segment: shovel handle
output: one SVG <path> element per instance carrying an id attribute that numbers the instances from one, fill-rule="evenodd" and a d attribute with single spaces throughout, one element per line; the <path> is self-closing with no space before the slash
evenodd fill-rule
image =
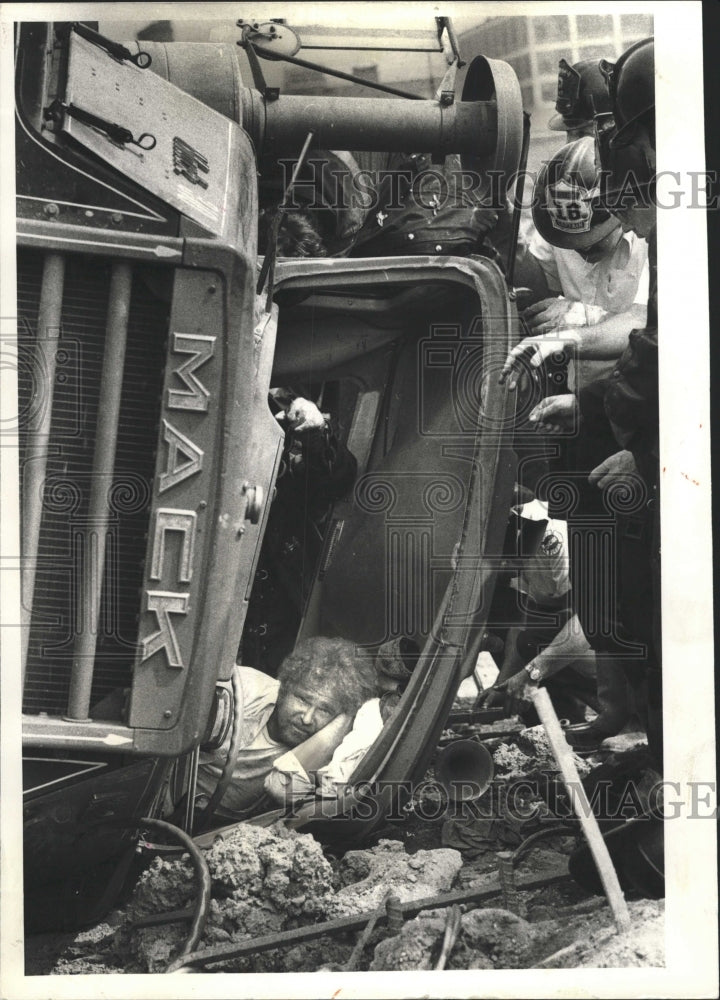
<path id="1" fill-rule="evenodd" d="M 559 767 L 574 809 L 577 815 L 599 873 L 604 890 L 619 932 L 628 931 L 631 925 L 629 911 L 607 848 L 579 777 L 571 749 L 564 735 L 547 690 L 541 687 L 532 692 L 533 703 L 547 734 L 554 755 Z"/>

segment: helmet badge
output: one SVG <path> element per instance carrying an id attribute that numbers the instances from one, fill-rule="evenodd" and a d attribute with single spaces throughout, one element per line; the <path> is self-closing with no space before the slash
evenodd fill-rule
<path id="1" fill-rule="evenodd" d="M 547 187 L 547 210 L 554 228 L 565 233 L 574 233 L 587 232 L 591 229 L 592 211 L 591 202 L 594 192 L 581 193 L 579 188 L 562 179 Z"/>

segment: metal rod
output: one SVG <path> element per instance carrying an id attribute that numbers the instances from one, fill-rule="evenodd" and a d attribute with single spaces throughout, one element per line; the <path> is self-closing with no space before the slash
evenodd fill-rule
<path id="1" fill-rule="evenodd" d="M 100 600 L 104 573 L 106 540 L 109 511 L 108 494 L 114 467 L 127 336 L 132 278 L 131 264 L 117 260 L 112 267 L 104 356 L 99 396 L 100 406 L 98 415 L 93 463 L 93 474 L 81 581 L 80 600 L 81 627 L 75 643 L 68 707 L 68 719 L 87 720 L 90 705 Z"/>
<path id="2" fill-rule="evenodd" d="M 586 838 L 595 863 L 618 930 L 622 932 L 630 929 L 631 923 L 628 907 L 623 894 L 608 850 L 580 779 L 574 760 L 572 751 L 561 728 L 549 695 L 545 688 L 538 688 L 532 692 L 533 704 L 543 724 L 554 755 L 559 766 L 570 798 Z"/>
<path id="3" fill-rule="evenodd" d="M 278 54 L 272 54 L 252 46 L 258 57 L 271 61 L 280 61 L 287 62 L 300 67 L 309 69 L 372 89 L 410 100 L 423 100 L 423 96 L 404 91 L 372 81 L 357 77 L 339 70 L 319 65 L 293 56 Z"/>
<path id="4" fill-rule="evenodd" d="M 160 926 L 166 924 L 182 922 L 193 918 L 195 914 L 194 906 L 175 910 L 164 913 L 147 914 L 131 922 L 132 928 L 138 928 L 154 926 Z"/>
<path id="5" fill-rule="evenodd" d="M 437 962 L 435 966 L 435 971 L 443 971 L 457 938 L 461 925 L 462 914 L 458 905 L 454 904 L 450 909 L 447 915 L 444 936 L 440 954 Z"/>
<path id="6" fill-rule="evenodd" d="M 34 368 L 38 381 L 34 401 L 34 414 L 29 428 L 26 457 L 23 470 L 23 503 L 21 602 L 22 639 L 22 677 L 23 687 L 26 672 L 30 625 L 34 593 L 45 480 L 49 447 L 57 349 L 61 322 L 65 267 L 65 257 L 56 253 L 48 253 L 44 261 L 35 345 L 37 352 L 37 362 Z"/>
<path id="7" fill-rule="evenodd" d="M 348 960 L 345 965 L 345 971 L 353 971 L 358 963 L 374 929 L 382 911 L 375 911 L 371 916 L 368 922 L 360 935 L 352 952 Z"/>
<path id="8" fill-rule="evenodd" d="M 457 35 L 450 16 L 441 16 L 436 18 L 439 30 L 438 35 L 441 42 L 442 31 L 446 30 L 451 49 L 456 59 L 458 68 L 461 68 L 466 65 L 466 61 L 462 59 Z"/>
<path id="9" fill-rule="evenodd" d="M 183 967 L 199 965 L 267 951 L 304 942 L 332 933 L 338 933 L 362 929 L 374 915 L 378 925 L 387 922 L 387 913 L 384 907 L 378 910 L 341 918 L 260 937 L 253 937 L 227 945 L 222 945 L 190 953 L 172 963 L 167 972 L 179 971 Z M 502 891 L 499 881 L 492 884 L 399 903 L 404 918 L 416 915 L 425 909 L 435 909 L 465 903 L 476 902 L 500 896 Z M 541 876 L 533 876 L 516 880 L 518 889 L 530 890 L 566 880 L 568 876 L 567 865 L 558 868 Z"/>
<path id="10" fill-rule="evenodd" d="M 200 747 L 196 746 L 191 753 L 190 758 L 190 765 L 184 825 L 184 829 L 191 837 L 193 832 L 193 824 L 197 786 L 198 769 L 199 763 Z"/>
<path id="11" fill-rule="evenodd" d="M 517 245 L 520 227 L 526 170 L 529 150 L 530 128 L 530 116 L 527 112 L 523 112 L 523 134 L 519 167 L 515 193 L 509 254 L 507 265 L 507 281 L 509 288 L 513 287 L 517 253 Z"/>

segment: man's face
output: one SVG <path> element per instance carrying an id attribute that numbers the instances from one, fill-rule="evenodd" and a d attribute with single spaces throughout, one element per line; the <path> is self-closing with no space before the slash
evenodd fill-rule
<path id="1" fill-rule="evenodd" d="M 621 225 L 617 225 L 613 230 L 600 240 L 588 248 L 576 251 L 585 261 L 591 264 L 597 263 L 614 252 L 622 236 L 623 230 Z"/>
<path id="2" fill-rule="evenodd" d="M 340 713 L 339 707 L 334 703 L 332 692 L 308 682 L 300 682 L 289 686 L 281 685 L 278 699 L 269 724 L 271 735 L 280 742 L 292 748 L 298 745 L 322 728 Z"/>
<path id="3" fill-rule="evenodd" d="M 610 210 L 619 220 L 624 232 L 632 231 L 642 238 L 647 238 L 655 227 L 656 219 L 656 208 L 652 200 L 649 204 L 640 202 L 631 203 L 615 207 Z M 638 126 L 632 137 L 632 144 L 646 163 L 649 177 L 653 177 L 656 170 L 656 153 L 650 140 L 650 136 L 646 128 Z"/>
<path id="4" fill-rule="evenodd" d="M 630 207 L 613 209 L 613 214 L 619 219 L 623 232 L 634 231 L 638 237 L 647 238 L 655 227 L 656 217 L 655 207 L 651 205 L 644 205 L 636 204 Z"/>
<path id="5" fill-rule="evenodd" d="M 586 136 L 594 136 L 594 123 L 591 122 L 587 125 L 572 129 L 568 129 L 566 132 L 566 142 L 569 143 Z"/>

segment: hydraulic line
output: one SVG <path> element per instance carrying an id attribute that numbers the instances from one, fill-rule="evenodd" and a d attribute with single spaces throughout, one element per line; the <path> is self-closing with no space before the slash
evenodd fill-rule
<path id="1" fill-rule="evenodd" d="M 177 826 L 162 820 L 145 817 L 139 821 L 138 827 L 148 826 L 158 831 L 163 832 L 179 841 L 189 854 L 199 886 L 199 893 L 190 930 L 182 948 L 177 957 L 181 958 L 190 953 L 196 948 L 206 924 L 211 894 L 211 877 L 206 861 L 202 853 L 190 836 Z"/>
<path id="2" fill-rule="evenodd" d="M 208 826 L 216 809 L 223 797 L 231 780 L 235 763 L 240 747 L 240 738 L 243 714 L 243 702 L 242 691 L 237 671 L 233 670 L 231 680 L 233 695 L 233 726 L 230 744 L 227 757 L 219 780 L 197 824 L 197 830 L 200 831 Z"/>

